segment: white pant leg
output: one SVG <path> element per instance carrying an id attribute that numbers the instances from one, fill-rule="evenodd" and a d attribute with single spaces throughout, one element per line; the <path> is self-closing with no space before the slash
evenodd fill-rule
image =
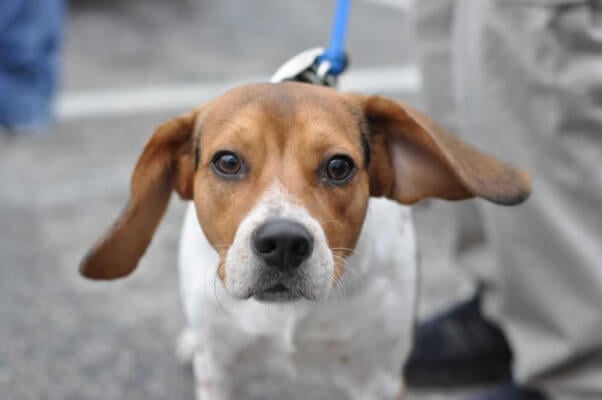
<path id="1" fill-rule="evenodd" d="M 454 30 L 453 66 L 462 124 L 462 135 L 481 148 L 530 171 L 533 176 L 533 194 L 526 204 L 517 208 L 505 208 L 481 203 L 487 239 L 494 247 L 499 262 L 485 279 L 485 302 L 487 315 L 502 325 L 515 352 L 515 376 L 521 382 L 542 389 L 558 399 L 602 399 L 602 23 L 592 1 L 554 2 L 506 0 L 460 0 Z"/>

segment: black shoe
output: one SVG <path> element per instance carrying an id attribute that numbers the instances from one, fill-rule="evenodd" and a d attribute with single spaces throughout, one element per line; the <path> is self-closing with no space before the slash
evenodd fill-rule
<path id="1" fill-rule="evenodd" d="M 508 344 L 501 330 L 482 316 L 480 309 L 480 297 L 478 293 L 474 298 L 451 309 L 418 326 L 413 350 L 404 369 L 405 380 L 409 387 L 422 388 L 447 388 L 507 382 L 511 382 L 511 370 L 512 354 Z"/>
<path id="2" fill-rule="evenodd" d="M 521 388 L 513 384 L 505 384 L 483 392 L 476 395 L 470 400 L 546 400 L 546 397 L 537 392 Z"/>

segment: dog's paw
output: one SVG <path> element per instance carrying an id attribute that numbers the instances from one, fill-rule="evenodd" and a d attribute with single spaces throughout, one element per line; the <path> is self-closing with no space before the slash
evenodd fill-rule
<path id="1" fill-rule="evenodd" d="M 175 354 L 180 363 L 185 364 L 192 364 L 193 358 L 198 346 L 198 341 L 196 336 L 192 329 L 186 327 L 180 334 L 176 341 L 175 350 Z"/>

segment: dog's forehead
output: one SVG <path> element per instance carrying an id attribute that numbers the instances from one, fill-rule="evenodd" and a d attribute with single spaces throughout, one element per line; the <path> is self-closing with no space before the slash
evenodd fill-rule
<path id="1" fill-rule="evenodd" d="M 250 128 L 264 128 L 269 126 L 285 132 L 292 126 L 296 126 L 309 124 L 327 129 L 335 129 L 352 134 L 356 131 L 360 123 L 359 114 L 350 103 L 346 102 L 343 96 L 333 89 L 306 84 L 289 82 L 274 84 L 256 84 L 241 86 L 226 93 L 214 101 L 203 122 L 203 126 L 209 128 L 217 128 L 217 132 L 225 125 L 245 125 Z"/>

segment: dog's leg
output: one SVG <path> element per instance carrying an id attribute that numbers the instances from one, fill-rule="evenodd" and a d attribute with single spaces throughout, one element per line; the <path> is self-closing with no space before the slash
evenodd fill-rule
<path id="1" fill-rule="evenodd" d="M 223 383 L 222 375 L 219 369 L 211 359 L 211 355 L 204 351 L 203 346 L 195 332 L 190 327 L 186 327 L 181 333 L 177 339 L 175 352 L 178 359 L 182 364 L 189 365 L 193 368 L 195 383 L 195 396 L 196 400 L 230 400 L 228 393 L 227 388 Z"/>
<path id="2" fill-rule="evenodd" d="M 185 327 L 176 340 L 175 351 L 176 356 L 179 362 L 185 365 L 192 365 L 195 353 L 198 347 L 198 340 L 193 330 L 188 327 Z"/>
<path id="3" fill-rule="evenodd" d="M 203 350 L 201 347 L 194 353 L 193 366 L 195 381 L 195 386 L 196 400 L 235 400 L 231 393 L 231 389 L 227 383 L 227 376 L 217 363 L 213 359 L 212 355 L 208 352 Z"/>

